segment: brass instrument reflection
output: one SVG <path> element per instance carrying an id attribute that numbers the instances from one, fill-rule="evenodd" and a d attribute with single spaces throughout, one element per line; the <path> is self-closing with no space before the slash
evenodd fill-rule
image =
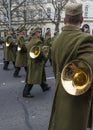
<path id="1" fill-rule="evenodd" d="M 73 95 L 80 95 L 87 91 L 89 88 L 92 81 L 92 71 L 90 67 L 86 62 L 78 60 L 75 60 L 65 66 L 63 70 L 61 75 L 61 79 L 63 86 L 67 92 Z"/>

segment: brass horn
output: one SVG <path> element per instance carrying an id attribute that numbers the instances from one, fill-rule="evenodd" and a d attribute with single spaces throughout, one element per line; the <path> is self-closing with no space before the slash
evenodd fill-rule
<path id="1" fill-rule="evenodd" d="M 89 89 L 92 82 L 92 70 L 90 66 L 87 62 L 80 60 L 74 60 L 72 61 L 66 65 L 65 66 L 62 71 L 61 75 L 61 79 L 62 85 L 66 92 L 72 95 L 79 96 L 77 95 L 81 95 L 83 94 Z"/>
<path id="2" fill-rule="evenodd" d="M 17 51 L 21 51 L 22 47 L 23 46 L 19 43 L 21 42 L 16 43 L 18 44 L 17 49 Z"/>
<path id="3" fill-rule="evenodd" d="M 49 46 L 45 45 L 43 45 L 42 48 L 42 52 L 44 57 L 47 58 L 48 58 L 49 54 Z"/>
<path id="4" fill-rule="evenodd" d="M 31 58 L 35 59 L 36 58 L 40 55 L 41 50 L 40 46 L 33 46 L 30 50 L 29 54 Z"/>
<path id="5" fill-rule="evenodd" d="M 9 47 L 11 44 L 13 40 L 11 36 L 7 36 L 6 41 L 6 47 Z"/>
<path id="6" fill-rule="evenodd" d="M 19 45 L 17 48 L 17 51 L 21 51 L 21 47 Z"/>
<path id="7" fill-rule="evenodd" d="M 10 43 L 8 42 L 6 42 L 6 47 L 9 47 L 10 45 Z"/>

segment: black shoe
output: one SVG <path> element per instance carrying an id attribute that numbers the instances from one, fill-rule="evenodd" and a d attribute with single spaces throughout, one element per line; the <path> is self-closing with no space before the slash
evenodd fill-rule
<path id="1" fill-rule="evenodd" d="M 28 94 L 27 95 L 23 95 L 24 98 L 33 98 L 34 96 L 35 95 Z"/>
<path id="2" fill-rule="evenodd" d="M 49 91 L 51 87 L 47 86 L 43 88 L 43 92 L 48 91 Z"/>

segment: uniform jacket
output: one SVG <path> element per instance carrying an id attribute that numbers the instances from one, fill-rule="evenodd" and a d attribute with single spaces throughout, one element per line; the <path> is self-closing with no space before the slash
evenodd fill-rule
<path id="1" fill-rule="evenodd" d="M 44 44 L 50 46 L 51 46 L 51 37 L 50 36 L 46 36 L 44 40 Z"/>
<path id="2" fill-rule="evenodd" d="M 14 44 L 14 40 L 12 36 L 13 35 L 7 35 L 4 46 L 4 57 L 5 61 L 15 61 L 16 57 L 16 48 Z M 6 43 L 6 41 L 9 45 L 7 48 Z"/>
<path id="3" fill-rule="evenodd" d="M 64 26 L 62 32 L 60 35 L 54 42 L 52 45 L 52 56 L 53 68 L 56 81 L 56 90 L 54 99 L 53 104 L 51 116 L 48 130 L 86 130 L 86 129 L 88 125 L 90 111 L 92 99 L 92 91 L 93 85 L 91 85 L 90 89 L 85 93 L 79 96 L 73 96 L 67 93 L 64 89 L 61 82 L 61 73 L 63 68 L 68 62 L 72 60 L 77 59 L 85 60 L 91 67 L 93 70 L 93 36 L 84 33 L 80 31 L 77 27 L 71 26 Z M 73 49 L 76 44 L 78 45 L 72 54 L 73 55 L 70 55 Z"/>
<path id="4" fill-rule="evenodd" d="M 18 44 L 18 47 L 22 48 L 21 49 L 19 52 L 17 48 L 16 61 L 15 66 L 18 67 L 26 67 L 27 65 L 27 51 L 25 47 L 25 40 L 23 36 L 21 35 L 20 35 L 17 40 Z"/>
<path id="5" fill-rule="evenodd" d="M 42 58 L 42 55 L 34 59 L 31 58 L 29 54 L 29 52 L 30 52 L 32 47 L 35 46 L 39 46 L 37 45 L 42 46 L 42 41 L 41 43 L 40 39 L 38 39 L 32 38 L 29 44 L 26 46 L 28 55 L 27 71 L 26 82 L 29 84 L 41 84 L 41 83 L 43 79 L 42 78 L 44 70 L 44 62 Z"/>
<path id="6" fill-rule="evenodd" d="M 51 56 L 51 44 L 52 46 L 51 37 L 50 36 L 46 36 L 44 40 L 44 45 L 49 46 L 49 52 L 48 57 L 50 60 Z M 48 60 L 47 58 L 46 62 Z"/>

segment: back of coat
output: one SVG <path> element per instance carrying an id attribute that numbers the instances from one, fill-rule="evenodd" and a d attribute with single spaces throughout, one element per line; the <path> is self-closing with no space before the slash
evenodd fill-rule
<path id="1" fill-rule="evenodd" d="M 93 88 L 92 84 L 90 88 L 85 94 L 78 96 L 74 96 L 67 93 L 64 89 L 61 82 L 61 73 L 64 66 L 69 62 L 75 59 L 78 59 L 85 60 L 91 67 L 93 70 L 93 36 L 81 32 L 77 27 L 71 26 L 66 26 L 62 28 L 64 29 L 63 30 L 59 37 L 56 39 L 52 45 L 52 60 L 54 73 L 56 81 L 56 90 L 53 105 L 52 112 L 50 120 L 49 129 L 47 130 L 86 130 L 88 124 L 90 111 L 92 99 L 92 92 L 91 88 Z M 73 52 L 73 48 L 75 47 L 76 45 L 76 47 Z"/>

